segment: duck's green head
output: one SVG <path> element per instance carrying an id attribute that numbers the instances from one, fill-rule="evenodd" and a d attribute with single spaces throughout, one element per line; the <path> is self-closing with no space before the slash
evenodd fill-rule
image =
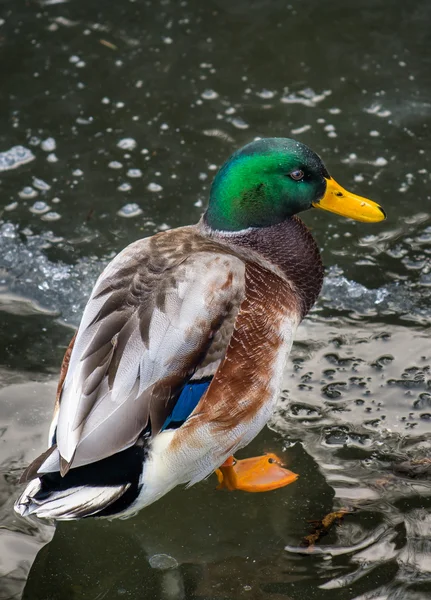
<path id="1" fill-rule="evenodd" d="M 251 227 L 264 227 L 277 224 L 302 211 L 315 207 L 324 209 L 359 221 L 376 222 L 385 219 L 385 213 L 379 205 L 367 199 L 348 192 L 333 180 L 318 155 L 305 145 L 294 140 L 286 138 L 265 138 L 253 142 L 234 153 L 218 172 L 212 184 L 209 205 L 205 217 L 206 222 L 212 229 L 228 231 L 237 231 Z"/>

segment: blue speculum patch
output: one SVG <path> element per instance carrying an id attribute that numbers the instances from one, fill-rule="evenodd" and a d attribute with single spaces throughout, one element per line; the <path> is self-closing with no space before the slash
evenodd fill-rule
<path id="1" fill-rule="evenodd" d="M 162 431 L 166 429 L 179 427 L 190 415 L 196 407 L 199 401 L 208 388 L 211 382 L 207 380 L 203 382 L 190 383 L 184 387 L 171 414 L 167 418 L 162 428 Z"/>

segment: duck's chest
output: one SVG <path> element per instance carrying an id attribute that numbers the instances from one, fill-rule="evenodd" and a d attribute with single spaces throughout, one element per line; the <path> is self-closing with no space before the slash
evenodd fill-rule
<path id="1" fill-rule="evenodd" d="M 225 356 L 203 401 L 207 403 L 207 407 L 213 414 L 213 421 L 219 428 L 229 428 L 240 422 L 249 421 L 265 405 L 272 404 L 273 396 L 277 393 L 283 371 L 301 315 L 300 301 L 288 281 L 266 268 L 255 263 L 250 263 L 246 265 L 245 278 L 245 294 L 236 318 L 234 327 Z"/>

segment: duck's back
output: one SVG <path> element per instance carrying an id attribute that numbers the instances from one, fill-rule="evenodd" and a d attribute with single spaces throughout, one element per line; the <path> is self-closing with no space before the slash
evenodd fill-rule
<path id="1" fill-rule="evenodd" d="M 25 479 L 42 477 L 58 479 L 63 489 L 67 479 L 75 480 L 79 469 L 95 465 L 136 445 L 142 447 L 142 440 L 155 437 L 165 426 L 186 383 L 194 377 L 193 381 L 212 376 L 225 352 L 244 293 L 244 262 L 230 250 L 200 234 L 194 226 L 162 233 L 133 243 L 115 257 L 98 279 L 86 307 L 74 342 L 50 431 L 50 450 L 32 464 L 26 472 Z"/>

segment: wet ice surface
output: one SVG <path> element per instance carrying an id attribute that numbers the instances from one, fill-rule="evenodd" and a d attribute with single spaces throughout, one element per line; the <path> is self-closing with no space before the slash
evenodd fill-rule
<path id="1" fill-rule="evenodd" d="M 80 316 L 88 298 L 90 291 L 105 263 L 97 260 L 91 261 L 83 259 L 72 265 L 68 265 L 60 261 L 52 262 L 47 258 L 46 251 L 54 245 L 61 244 L 62 240 L 56 239 L 50 231 L 42 235 L 21 235 L 17 227 L 10 223 L 0 224 L 0 308 L 2 308 L 2 290 L 7 298 L 10 292 L 30 301 L 35 305 L 35 310 L 48 311 L 61 317 L 63 321 L 75 326 L 79 324 Z"/>
<path id="2" fill-rule="evenodd" d="M 428 334 L 399 327 L 369 326 L 363 325 L 358 328 L 341 326 L 333 327 L 309 323 L 302 328 L 292 355 L 292 364 L 285 376 L 285 389 L 270 427 L 283 436 L 288 446 L 300 442 L 316 460 L 328 484 L 333 488 L 335 510 L 346 508 L 353 513 L 346 516 L 335 545 L 324 541 L 312 550 L 288 544 L 285 549 L 291 555 L 302 556 L 303 567 L 311 554 L 316 555 L 315 572 L 321 590 L 334 590 L 352 585 L 371 575 L 381 580 L 373 595 L 363 594 L 348 596 L 357 599 L 414 597 L 414 585 L 429 583 L 430 563 L 430 548 L 429 538 L 431 498 L 431 439 L 429 435 L 431 419 L 431 357 Z M 380 519 L 370 527 L 365 516 L 380 515 Z"/>
<path id="3" fill-rule="evenodd" d="M 19 597 L 28 576 L 24 598 L 35 600 L 75 597 L 192 599 L 339 600 L 426 600 L 431 589 L 429 533 L 430 523 L 430 353 L 428 344 L 431 234 L 430 212 L 429 65 L 423 51 L 429 32 L 429 4 L 425 0 L 406 10 L 403 2 L 365 2 L 358 8 L 335 0 L 325 3 L 275 2 L 151 2 L 49 1 L 18 5 L 6 0 L 0 24 L 2 40 L 11 63 L 2 81 L 0 141 L 1 206 L 0 241 L 0 369 L 1 499 L 0 598 Z M 327 271 L 321 298 L 300 331 L 287 369 L 280 406 L 271 424 L 242 455 L 277 451 L 301 478 L 290 487 L 267 495 L 214 494 L 214 479 L 186 491 L 179 488 L 129 522 L 87 522 L 61 525 L 33 563 L 34 555 L 55 532 L 51 526 L 16 518 L 11 509 L 21 469 L 44 448 L 60 360 L 98 274 L 114 254 L 136 238 L 199 220 L 215 171 L 233 150 L 257 136 L 293 136 L 318 150 L 332 175 L 346 187 L 382 203 L 389 219 L 378 225 L 357 224 L 317 210 L 303 215 L 320 246 Z M 354 511 L 306 554 L 300 540 L 310 532 L 308 522 L 342 506 Z"/>

